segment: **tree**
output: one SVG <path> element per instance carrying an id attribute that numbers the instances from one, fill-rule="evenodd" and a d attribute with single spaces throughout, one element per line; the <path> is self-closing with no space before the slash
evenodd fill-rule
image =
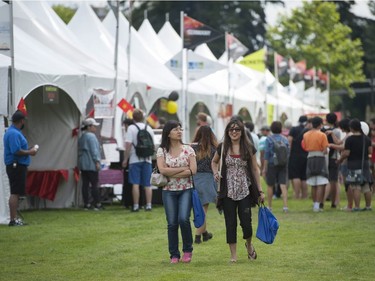
<path id="1" fill-rule="evenodd" d="M 358 39 L 351 39 L 351 29 L 347 26 L 341 23 L 334 3 L 314 1 L 312 2 L 304 2 L 303 7 L 293 10 L 290 17 L 285 16 L 281 17 L 276 25 L 268 30 L 267 37 L 273 49 L 284 56 L 290 56 L 296 61 L 306 59 L 309 68 L 314 66 L 321 69 L 325 72 L 329 71 L 330 75 L 330 85 L 332 90 L 345 88 L 351 97 L 355 94 L 350 86 L 354 81 L 363 81 L 364 77 L 362 68 L 363 64 L 362 58 L 364 54 L 362 48 L 362 42 Z"/>
<path id="2" fill-rule="evenodd" d="M 253 52 L 263 47 L 265 43 L 265 35 L 266 31 L 265 27 L 266 21 L 264 10 L 266 4 L 269 2 L 273 4 L 282 4 L 284 1 L 146 1 L 132 11 L 132 22 L 134 27 L 138 28 L 141 24 L 144 18 L 143 12 L 147 10 L 148 14 L 148 18 L 157 32 L 165 22 L 165 15 L 169 13 L 169 21 L 178 33 L 180 33 L 180 13 L 181 11 L 201 22 L 219 31 L 233 33 L 245 46 L 249 48 L 249 52 Z M 221 55 L 225 49 L 224 36 L 222 40 L 218 39 L 209 43 L 211 49 L 217 57 Z"/>

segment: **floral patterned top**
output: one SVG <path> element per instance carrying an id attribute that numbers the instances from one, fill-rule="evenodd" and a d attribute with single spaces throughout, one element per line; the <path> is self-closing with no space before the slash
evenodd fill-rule
<path id="1" fill-rule="evenodd" d="M 249 195 L 249 186 L 251 182 L 247 175 L 246 171 L 247 167 L 247 162 L 241 159 L 239 155 L 230 155 L 228 154 L 225 159 L 227 167 L 227 187 L 228 191 L 227 196 L 233 200 L 238 201 L 243 199 Z"/>
<path id="2" fill-rule="evenodd" d="M 169 152 L 166 151 L 159 147 L 156 154 L 157 158 L 161 157 L 165 157 L 165 162 L 168 167 L 185 167 L 189 168 L 189 156 L 195 156 L 195 153 L 192 147 L 188 145 L 183 145 L 181 153 L 178 157 L 172 157 Z M 186 178 L 169 178 L 168 184 L 162 189 L 164 190 L 175 191 L 179 191 L 188 189 L 192 188 L 191 176 Z"/>

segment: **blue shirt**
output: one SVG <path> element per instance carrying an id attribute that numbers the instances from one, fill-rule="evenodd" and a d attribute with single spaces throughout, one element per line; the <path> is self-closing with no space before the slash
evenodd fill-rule
<path id="1" fill-rule="evenodd" d="M 10 165 L 16 163 L 28 166 L 30 163 L 30 155 L 17 155 L 16 153 L 22 150 L 28 150 L 28 143 L 26 139 L 22 133 L 20 129 L 19 129 L 12 124 L 7 130 L 5 134 L 3 139 L 4 145 L 4 159 L 5 165 Z"/>

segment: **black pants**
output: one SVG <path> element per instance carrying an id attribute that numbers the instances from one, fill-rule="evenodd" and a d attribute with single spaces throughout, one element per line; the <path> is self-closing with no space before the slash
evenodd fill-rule
<path id="1" fill-rule="evenodd" d="M 94 204 L 98 204 L 100 203 L 100 199 L 98 187 L 98 179 L 99 173 L 96 171 L 81 171 L 82 181 L 82 192 L 84 204 L 85 206 L 89 204 L 90 204 L 89 199 L 89 191 L 91 187 L 91 194 L 93 198 L 94 202 Z"/>
<path id="2" fill-rule="evenodd" d="M 229 244 L 237 243 L 237 211 L 238 215 L 243 234 L 243 239 L 247 239 L 253 236 L 252 226 L 251 205 L 249 195 L 247 197 L 239 201 L 235 201 L 227 197 L 223 198 L 223 208 L 225 220 L 226 228 L 226 239 Z"/>

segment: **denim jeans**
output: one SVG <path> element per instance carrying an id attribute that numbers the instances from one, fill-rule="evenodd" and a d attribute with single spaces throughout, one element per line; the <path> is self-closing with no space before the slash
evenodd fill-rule
<path id="1" fill-rule="evenodd" d="M 167 221 L 168 237 L 168 243 L 170 258 L 175 257 L 180 258 L 180 252 L 178 246 L 179 245 L 178 228 L 180 226 L 182 238 L 183 245 L 182 252 L 193 252 L 192 242 L 193 244 L 192 231 L 190 221 L 190 216 L 192 205 L 191 193 L 191 189 L 180 191 L 174 191 L 162 190 L 162 197 Z"/>

